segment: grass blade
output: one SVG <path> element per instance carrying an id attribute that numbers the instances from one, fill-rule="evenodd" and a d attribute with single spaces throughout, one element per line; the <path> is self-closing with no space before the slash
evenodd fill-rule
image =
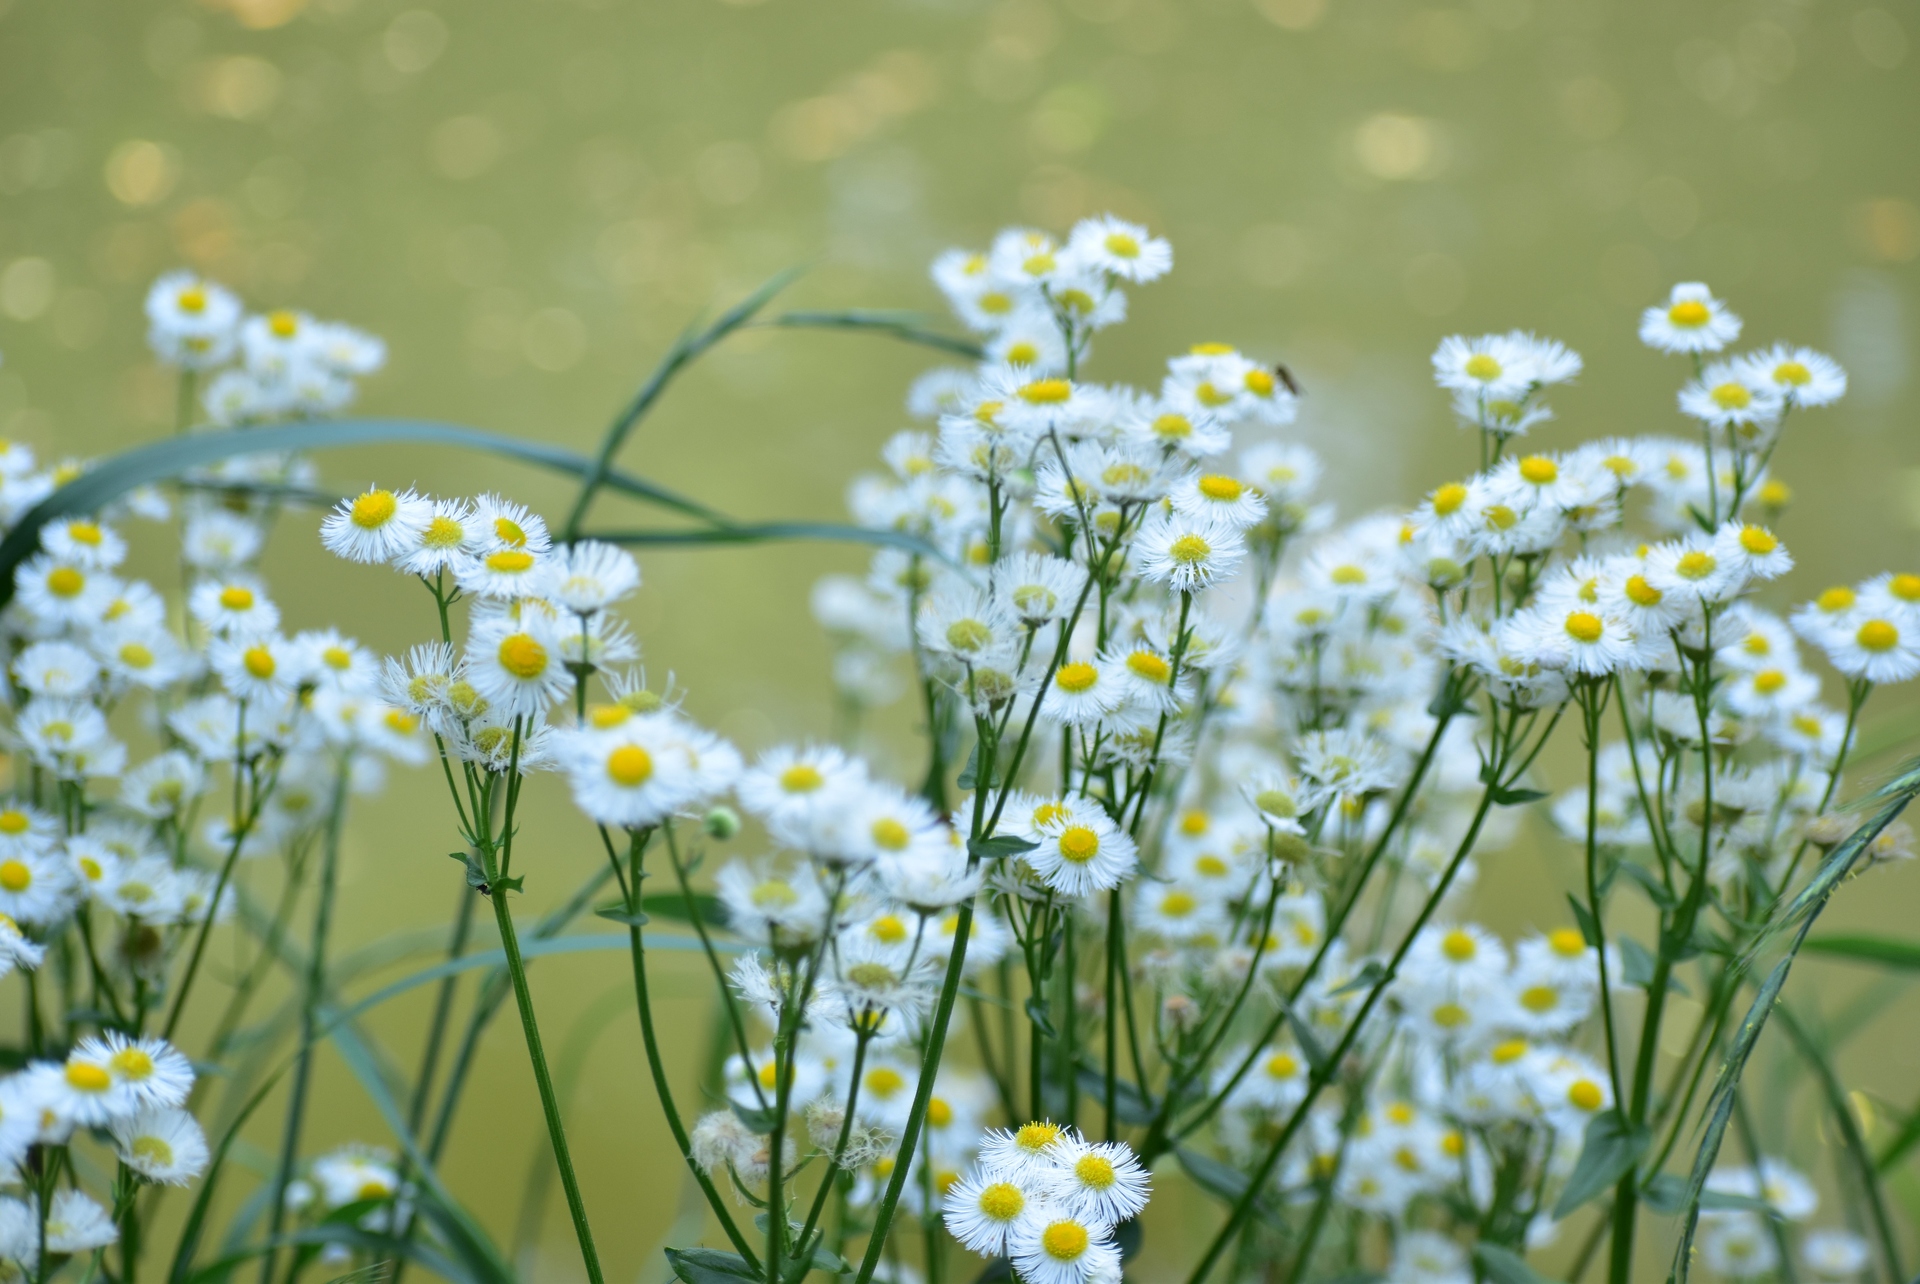
<path id="1" fill-rule="evenodd" d="M 621 545 L 679 545 L 748 544 L 800 540 L 818 540 L 864 544 L 897 548 L 952 565 L 952 559 L 936 547 L 919 538 L 903 532 L 827 522 L 789 521 L 742 524 L 695 530 L 639 530 L 587 532 L 583 537 Z"/>
<path id="2" fill-rule="evenodd" d="M 984 348 L 972 340 L 939 332 L 926 327 L 918 315 L 910 312 L 872 309 L 851 309 L 838 311 L 791 311 L 780 314 L 760 324 L 760 328 L 835 329 L 879 333 L 910 343 L 928 347 L 977 361 L 984 359 Z"/>
<path id="3" fill-rule="evenodd" d="M 1803 947 L 1804 952 L 1824 955 L 1906 971 L 1920 970 L 1920 943 L 1869 934 L 1831 934 L 1809 938 Z"/>

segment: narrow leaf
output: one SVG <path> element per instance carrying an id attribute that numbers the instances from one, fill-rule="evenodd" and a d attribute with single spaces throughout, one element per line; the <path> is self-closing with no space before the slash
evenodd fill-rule
<path id="1" fill-rule="evenodd" d="M 707 1248 L 669 1249 L 664 1250 L 676 1277 L 687 1284 L 740 1284 L 758 1281 L 760 1276 L 751 1269 L 743 1258 L 736 1254 Z"/>
<path id="2" fill-rule="evenodd" d="M 972 839 L 968 844 L 970 854 L 979 860 L 992 861 L 1021 855 L 1038 847 L 1038 843 L 1013 835 L 1000 835 L 995 837 Z"/>
<path id="3" fill-rule="evenodd" d="M 1632 1128 L 1617 1108 L 1597 1114 L 1587 1125 L 1583 1148 L 1553 1214 L 1556 1220 L 1561 1219 L 1611 1187 L 1634 1166 L 1648 1145 L 1649 1135 L 1645 1128 Z"/>
<path id="4" fill-rule="evenodd" d="M 952 559 L 935 546 L 915 536 L 897 530 L 869 528 L 842 523 L 799 521 L 777 521 L 757 523 L 729 523 L 684 530 L 641 529 L 585 532 L 581 537 L 624 546 L 752 544 L 791 541 L 824 541 L 893 547 L 953 566 Z"/>
<path id="5" fill-rule="evenodd" d="M 1333 998 L 1373 988 L 1386 976 L 1386 970 L 1378 960 L 1368 959 L 1353 978 L 1329 992 L 1328 997 Z"/>
<path id="6" fill-rule="evenodd" d="M 1474 1245 L 1473 1256 L 1486 1278 L 1494 1284 L 1546 1284 L 1545 1278 L 1539 1274 L 1518 1254 L 1507 1248 L 1483 1241 Z"/>
<path id="7" fill-rule="evenodd" d="M 1869 934 L 1825 934 L 1809 938 L 1802 947 L 1804 951 L 1907 971 L 1920 970 L 1920 943 Z"/>

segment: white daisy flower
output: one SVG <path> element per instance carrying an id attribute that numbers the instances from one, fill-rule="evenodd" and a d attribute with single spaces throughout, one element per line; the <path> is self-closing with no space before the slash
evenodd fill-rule
<path id="1" fill-rule="evenodd" d="M 1737 360 L 1754 384 L 1770 388 L 1781 401 L 1794 407 L 1814 407 L 1830 404 L 1845 394 L 1848 384 L 1846 372 L 1834 359 L 1809 348 L 1792 346 L 1783 343 L 1766 350 L 1749 354 Z"/>
<path id="2" fill-rule="evenodd" d="M 1730 522 L 1722 526 L 1715 534 L 1713 549 L 1715 557 L 1751 580 L 1770 580 L 1780 577 L 1793 568 L 1793 559 L 1775 535 L 1763 526 Z"/>
<path id="3" fill-rule="evenodd" d="M 1019 1181 L 1033 1180 L 1050 1168 L 1053 1149 L 1067 1132 L 1063 1127 L 1048 1120 L 1031 1121 L 1015 1129 L 990 1129 L 981 1137 L 979 1157 L 981 1168 L 985 1175 Z"/>
<path id="4" fill-rule="evenodd" d="M 1003 605 L 1021 624 L 1030 629 L 1067 616 L 1078 601 L 1087 578 L 1086 570 L 1076 563 L 1039 552 L 1025 551 L 1006 559 L 993 568 L 993 588 Z"/>
<path id="5" fill-rule="evenodd" d="M 323 546 L 346 560 L 362 563 L 400 562 L 415 549 L 433 517 L 433 502 L 409 489 L 397 492 L 375 488 L 337 505 L 322 522 L 320 533 Z"/>
<path id="6" fill-rule="evenodd" d="M 245 515 L 215 508 L 191 513 L 187 519 L 181 542 L 181 556 L 188 565 L 206 571 L 218 573 L 228 572 L 253 562 L 259 555 L 265 541 L 265 534 L 258 522 Z"/>
<path id="7" fill-rule="evenodd" d="M 464 665 L 469 682 L 497 716 L 511 718 L 543 714 L 552 703 L 566 694 L 573 681 L 561 658 L 559 642 L 551 625 L 537 614 L 518 622 L 503 616 L 475 620 L 467 642 Z"/>
<path id="8" fill-rule="evenodd" d="M 341 322 L 319 322 L 313 324 L 313 334 L 310 338 L 312 355 L 320 362 L 339 374 L 363 377 L 376 373 L 385 365 L 387 345 L 380 338 Z"/>
<path id="9" fill-rule="evenodd" d="M 1482 401 L 1519 398 L 1536 379 L 1530 348 L 1511 335 L 1484 335 L 1474 338 L 1457 335 L 1445 338 L 1432 356 L 1435 381 L 1441 388 L 1471 394 Z"/>
<path id="10" fill-rule="evenodd" d="M 1073 228 L 1069 236 L 1067 252 L 1080 264 L 1135 283 L 1151 282 L 1171 270 L 1173 257 L 1171 247 L 1165 239 L 1153 237 L 1145 227 L 1125 222 L 1110 214 L 1083 220 Z"/>
<path id="11" fill-rule="evenodd" d="M 1687 600 L 1711 603 L 1727 600 L 1735 596 L 1746 583 L 1739 566 L 1716 555 L 1714 537 L 1696 533 L 1677 540 L 1654 546 L 1646 555 L 1644 575 L 1646 582 L 1664 594 Z"/>
<path id="12" fill-rule="evenodd" d="M 56 560 L 95 570 L 111 570 L 124 560 L 127 546 L 124 540 L 110 528 L 88 518 L 76 517 L 49 522 L 41 531 L 42 548 Z"/>
<path id="13" fill-rule="evenodd" d="M 1830 662 L 1843 674 L 1881 684 L 1903 682 L 1920 673 L 1920 620 L 1906 614 L 1865 616 L 1830 629 L 1818 640 L 1826 651 Z"/>
<path id="14" fill-rule="evenodd" d="M 987 1258 L 1006 1255 L 1009 1235 L 1035 1201 L 1035 1194 L 1026 1182 L 1010 1180 L 976 1168 L 946 1191 L 943 1201 L 943 1217 L 948 1231 L 965 1247 Z"/>
<path id="15" fill-rule="evenodd" d="M 191 1090 L 196 1074 L 187 1058 L 163 1038 L 153 1037 L 134 1039 L 115 1031 L 106 1031 L 100 1035 L 82 1038 L 69 1054 L 69 1065 L 80 1062 L 106 1066 L 123 1097 L 139 1108 L 183 1106 Z"/>
<path id="16" fill-rule="evenodd" d="M 1193 592 L 1230 577 L 1245 554 L 1245 543 L 1238 531 L 1213 519 L 1188 517 L 1178 513 L 1167 515 L 1156 513 L 1143 527 L 1135 542 L 1136 565 L 1143 580 L 1168 583 L 1175 591 Z"/>
<path id="17" fill-rule="evenodd" d="M 1738 338 L 1742 322 L 1702 283 L 1682 283 L 1674 286 L 1665 304 L 1648 308 L 1643 314 L 1639 330 L 1639 338 L 1646 345 L 1665 352 L 1703 353 L 1719 351 Z"/>
<path id="18" fill-rule="evenodd" d="M 186 1186 L 206 1170 L 210 1157 L 202 1128 L 186 1110 L 171 1108 L 150 1108 L 114 1121 L 110 1127 L 119 1160 L 148 1180 L 167 1185 Z"/>
<path id="19" fill-rule="evenodd" d="M 29 939 L 11 917 L 0 913 L 0 978 L 18 967 L 37 969 L 44 960 L 45 947 Z M 6 1151 L 4 1114 L 0 1112 L 0 1161 L 4 1161 Z"/>
<path id="20" fill-rule="evenodd" d="M 1637 666 L 1639 651 L 1632 629 L 1621 619 L 1602 610 L 1574 608 L 1551 611 L 1540 609 L 1531 612 L 1534 654 L 1540 664 L 1588 677 L 1600 677 Z"/>
<path id="21" fill-rule="evenodd" d="M 119 1231 L 107 1210 L 90 1196 L 75 1188 L 65 1186 L 53 1195 L 45 1225 L 46 1251 L 50 1254 L 77 1254 L 90 1252 L 118 1241 Z"/>
<path id="22" fill-rule="evenodd" d="M 118 581 L 111 575 L 74 561 L 60 559 L 42 552 L 20 564 L 15 571 L 15 600 L 34 619 L 50 625 L 81 625 L 99 622 L 119 588 Z"/>
<path id="23" fill-rule="evenodd" d="M 1779 418 L 1783 403 L 1771 384 L 1757 381 L 1750 368 L 1738 362 L 1722 362 L 1707 367 L 1697 379 L 1684 386 L 1677 395 L 1680 412 L 1711 426 L 1724 429 L 1770 425 Z"/>
<path id="24" fill-rule="evenodd" d="M 557 567 L 549 557 L 526 548 L 512 547 L 498 547 L 474 557 L 461 559 L 455 566 L 456 581 L 461 590 L 478 597 L 510 602 L 535 597 L 544 597 L 550 592 Z"/>
<path id="25" fill-rule="evenodd" d="M 1871 1249 L 1865 1238 L 1849 1230 L 1838 1228 L 1823 1228 L 1807 1232 L 1802 1242 L 1800 1255 L 1804 1268 L 1823 1281 L 1838 1281 L 1855 1279 L 1866 1270 L 1871 1260 Z"/>
<path id="26" fill-rule="evenodd" d="M 1150 1177 L 1129 1146 L 1120 1142 L 1090 1142 L 1070 1130 L 1052 1149 L 1053 1170 L 1041 1178 L 1050 1201 L 1058 1205 L 1065 1214 L 1088 1224 L 1115 1224 L 1133 1218 L 1146 1207 L 1150 1193 Z"/>
<path id="27" fill-rule="evenodd" d="M 391 1153 L 381 1148 L 352 1144 L 314 1159 L 309 1170 L 325 1206 L 331 1209 L 366 1200 L 390 1198 L 400 1191 L 400 1179 Z"/>
<path id="28" fill-rule="evenodd" d="M 209 666 L 234 698 L 254 703 L 263 703 L 283 699 L 291 694 L 302 678 L 300 660 L 290 642 L 276 633 L 268 632 L 245 637 L 216 639 L 208 649 Z"/>
<path id="29" fill-rule="evenodd" d="M 1163 400 L 1147 399 L 1134 406 L 1121 419 L 1121 432 L 1130 439 L 1173 450 L 1190 459 L 1203 459 L 1226 451 L 1232 443 L 1230 431 L 1219 423 L 1218 416 L 1205 408 Z"/>
<path id="30" fill-rule="evenodd" d="M 13 658 L 11 670 L 15 682 L 34 696 L 61 698 L 79 697 L 88 694 L 101 674 L 101 666 L 87 651 L 70 642 L 49 641 L 30 644 Z"/>
<path id="31" fill-rule="evenodd" d="M 1052 889 L 1067 897 L 1082 898 L 1096 891 L 1111 890 L 1131 876 L 1137 868 L 1138 856 L 1134 841 L 1103 814 L 1091 812 L 1041 826 L 1038 836 L 1039 846 L 1021 857 Z"/>
<path id="32" fill-rule="evenodd" d="M 640 570 L 634 558 L 624 550 L 611 544 L 588 540 L 564 548 L 556 555 L 547 597 L 579 615 L 591 615 L 626 597 L 638 588 L 641 581 Z"/>
<path id="33" fill-rule="evenodd" d="M 767 751 L 741 778 L 737 791 L 741 803 L 747 810 L 769 824 L 800 820 L 847 788 L 863 783 L 868 778 L 865 765 L 832 746 L 781 746 Z"/>
<path id="34" fill-rule="evenodd" d="M 629 717 L 609 731 L 586 730 L 570 733 L 556 746 L 555 755 L 568 776 L 576 806 L 596 823 L 636 829 L 657 825 L 691 800 L 693 794 L 688 760 L 680 750 L 681 737 L 670 714 L 651 714 Z"/>
<path id="35" fill-rule="evenodd" d="M 1118 1278 L 1120 1271 L 1120 1251 L 1111 1241 L 1111 1224 L 1081 1218 L 1044 1206 L 1036 1206 L 1014 1229 L 1009 1237 L 1007 1251 L 1019 1279 L 1028 1284 L 1083 1284 L 1087 1281 Z"/>
<path id="36" fill-rule="evenodd" d="M 486 532 L 469 500 L 457 499 L 432 499 L 429 518 L 420 529 L 413 546 L 398 559 L 397 568 L 406 573 L 427 577 L 458 568 L 470 558 L 478 554 L 486 540 Z"/>
<path id="37" fill-rule="evenodd" d="M 1259 489 L 1229 474 L 1223 473 L 1195 472 L 1174 485 L 1169 497 L 1174 510 L 1191 517 L 1210 516 L 1231 527 L 1243 529 L 1259 524 L 1266 516 L 1267 502 Z"/>
<path id="38" fill-rule="evenodd" d="M 240 300 L 228 290 L 189 271 L 176 271 L 162 275 L 150 289 L 144 304 L 149 323 L 148 342 L 162 361 L 193 370 L 206 370 L 224 364 L 233 353 L 242 312 Z"/>
<path id="39" fill-rule="evenodd" d="M 1084 661 L 1070 661 L 1060 665 L 1036 698 L 1042 701 L 1042 716 L 1056 724 L 1086 728 L 1094 726 L 1117 710 L 1126 699 L 1124 686 L 1112 672 L 1095 663 Z"/>
<path id="40" fill-rule="evenodd" d="M 1134 922 L 1137 927 L 1170 942 L 1195 944 L 1220 941 L 1226 936 L 1227 916 L 1216 899 L 1195 888 L 1183 884 L 1141 881 L 1134 903 Z"/>
<path id="41" fill-rule="evenodd" d="M 250 576 L 231 576 L 225 578 L 205 580 L 195 586 L 188 596 L 188 609 L 194 620 L 216 636 L 241 637 L 266 633 L 278 625 L 280 614 L 259 580 Z"/>

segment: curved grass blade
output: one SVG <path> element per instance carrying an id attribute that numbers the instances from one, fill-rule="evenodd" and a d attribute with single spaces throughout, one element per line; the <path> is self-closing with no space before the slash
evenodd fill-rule
<path id="1" fill-rule="evenodd" d="M 740 523 L 707 529 L 600 531 L 586 533 L 583 537 L 621 545 L 682 545 L 745 544 L 797 540 L 817 540 L 891 547 L 953 565 L 953 559 L 928 542 L 903 532 L 861 527 L 840 523 L 795 521 L 787 522 Z"/>
<path id="2" fill-rule="evenodd" d="M 277 1083 L 282 1074 L 294 1063 L 290 1056 L 279 1068 L 266 1077 L 229 1125 L 216 1146 L 180 1236 L 168 1278 L 175 1284 L 183 1284 L 205 1228 L 205 1223 L 222 1169 L 240 1129 Z"/>
<path id="3" fill-rule="evenodd" d="M 803 269 L 791 268 L 778 274 L 725 313 L 704 330 L 684 330 L 624 410 L 608 427 L 596 456 L 584 474 L 581 490 L 565 523 L 562 538 L 573 541 L 600 486 L 611 483 L 614 473 L 612 463 L 631 431 L 652 408 L 673 378 L 711 347 L 751 320 L 773 297 L 799 276 Z"/>
<path id="4" fill-rule="evenodd" d="M 1920 970 L 1920 943 L 1867 934 L 1830 934 L 1809 938 L 1802 949 L 1808 953 L 1818 954 L 1905 971 Z"/>
<path id="5" fill-rule="evenodd" d="M 1836 846 L 1774 931 L 1797 918 L 1801 922 L 1792 944 L 1763 982 L 1738 1031 L 1709 1096 L 1706 1123 L 1687 1187 L 1685 1225 L 1668 1278 L 1685 1284 L 1690 1271 L 1702 1193 L 1706 1179 L 1715 1163 L 1733 1112 L 1734 1098 L 1747 1062 L 1798 955 L 1820 913 L 1870 844 L 1920 793 L 1920 763 L 1914 763 L 1899 777 L 1872 795 L 1886 802 L 1877 813 Z M 1769 934 L 1764 932 L 1740 962 L 1751 960 Z"/>
<path id="6" fill-rule="evenodd" d="M 972 340 L 935 331 L 922 324 L 922 318 L 912 312 L 872 309 L 850 309 L 837 311 L 792 311 L 783 313 L 759 324 L 758 328 L 830 329 L 872 332 L 979 361 L 986 355 L 982 346 Z"/>
<path id="7" fill-rule="evenodd" d="M 597 466 L 578 454 L 553 446 L 446 423 L 391 419 L 345 419 L 193 434 L 152 443 L 108 457 L 40 502 L 0 542 L 0 607 L 11 598 L 14 568 L 37 549 L 42 526 L 65 515 L 91 513 L 138 486 L 164 480 L 229 457 L 265 453 L 285 453 L 363 445 L 399 443 L 442 445 L 494 454 L 583 479 L 595 475 Z M 731 520 L 702 504 L 645 479 L 601 468 L 599 484 L 717 526 L 731 525 Z"/>

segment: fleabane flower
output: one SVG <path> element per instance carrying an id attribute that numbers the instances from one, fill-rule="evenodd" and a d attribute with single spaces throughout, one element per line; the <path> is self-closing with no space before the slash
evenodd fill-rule
<path id="1" fill-rule="evenodd" d="M 1474 338 L 1457 335 L 1445 338 L 1431 357 L 1435 381 L 1441 388 L 1471 394 L 1483 401 L 1519 398 L 1535 381 L 1535 369 L 1528 346 L 1519 342 L 1512 335 L 1485 335 Z"/>
<path id="2" fill-rule="evenodd" d="M 1779 539 L 1767 528 L 1759 525 L 1731 522 L 1722 526 L 1715 534 L 1712 551 L 1716 559 L 1752 580 L 1769 580 L 1778 578 L 1793 568 L 1793 559 Z"/>
<path id="3" fill-rule="evenodd" d="M 573 680 L 565 667 L 555 627 L 539 613 L 529 612 L 519 621 L 505 615 L 476 619 L 470 632 L 465 653 L 465 671 L 476 692 L 490 704 L 492 713 L 509 718 L 541 714 L 568 690 Z"/>
<path id="4" fill-rule="evenodd" d="M 458 567 L 468 558 L 479 551 L 483 543 L 483 529 L 471 503 L 463 499 L 437 499 L 432 501 L 428 519 L 420 529 L 413 545 L 398 561 L 398 570 L 427 578 Z"/>
<path id="5" fill-rule="evenodd" d="M 1050 1200 L 1068 1215 L 1089 1224 L 1116 1224 L 1136 1216 L 1149 1203 L 1150 1177 L 1129 1146 L 1120 1142 L 1090 1142 L 1071 1132 L 1056 1143 L 1052 1154 L 1053 1169 L 1041 1177 Z"/>
<path id="6" fill-rule="evenodd" d="M 1138 864 L 1137 848 L 1132 839 L 1102 813 L 1090 809 L 1082 814 L 1069 816 L 1037 826 L 1038 847 L 1025 853 L 1022 859 L 1053 889 L 1065 896 L 1079 898 L 1096 891 L 1111 890 L 1132 875 Z"/>
<path id="7" fill-rule="evenodd" d="M 1571 609 L 1534 611 L 1532 642 L 1535 656 L 1542 665 L 1587 677 L 1602 677 L 1636 665 L 1638 650 L 1633 632 L 1623 620 L 1601 609 L 1577 605 Z"/>
<path id="8" fill-rule="evenodd" d="M 1231 576 L 1246 553 L 1245 542 L 1239 531 L 1221 521 L 1204 516 L 1192 517 L 1178 513 L 1154 515 L 1143 527 L 1135 543 L 1136 564 L 1143 579 L 1166 583 L 1176 591 L 1191 592 L 1207 587 Z"/>
<path id="9" fill-rule="evenodd" d="M 1903 682 L 1920 672 L 1920 613 L 1889 613 L 1876 615 L 1865 614 L 1830 628 L 1818 639 L 1833 666 L 1843 674 L 1879 684 Z"/>
<path id="10" fill-rule="evenodd" d="M 225 363 L 233 353 L 243 309 L 239 299 L 225 288 L 188 270 L 164 273 L 150 289 L 144 303 L 149 324 L 148 341 L 157 356 L 168 363 L 192 370 L 207 370 Z"/>
<path id="11" fill-rule="evenodd" d="M 397 562 L 413 552 L 434 514 L 431 501 L 410 489 L 397 492 L 373 487 L 350 500 L 343 501 L 322 521 L 320 534 L 323 546 L 346 560 L 367 564 Z"/>
<path id="12" fill-rule="evenodd" d="M 964 1247 L 989 1258 L 1006 1255 L 1009 1236 L 1034 1202 L 1035 1196 L 1029 1181 L 1016 1180 L 976 1168 L 947 1190 L 943 1202 L 943 1217 L 948 1230 Z"/>
<path id="13" fill-rule="evenodd" d="M 1042 1206 L 1020 1222 L 1009 1237 L 1008 1253 L 1019 1279 L 1029 1284 L 1080 1284 L 1091 1279 L 1117 1278 L 1120 1270 L 1120 1249 L 1111 1241 L 1111 1224 L 1076 1217 L 1066 1210 Z"/>
<path id="14" fill-rule="evenodd" d="M 110 1128 L 118 1158 L 142 1177 L 161 1184 L 184 1186 L 204 1172 L 209 1162 L 209 1154 L 203 1131 L 195 1119 L 184 1110 L 173 1108 L 151 1108 L 115 1121 Z"/>
<path id="15" fill-rule="evenodd" d="M 1846 372 L 1834 359 L 1812 349 L 1783 344 L 1738 358 L 1737 362 L 1751 383 L 1771 389 L 1781 402 L 1794 407 L 1815 407 L 1830 404 L 1845 394 L 1848 384 Z"/>
<path id="16" fill-rule="evenodd" d="M 672 714 L 658 713 L 629 716 L 607 731 L 588 728 L 561 736 L 554 752 L 568 777 L 577 807 L 596 823 L 636 829 L 656 825 L 694 798 L 691 766 L 681 747 L 684 739 Z"/>
<path id="17" fill-rule="evenodd" d="M 1146 228 L 1108 214 L 1083 220 L 1071 230 L 1066 251 L 1076 263 L 1134 283 L 1147 283 L 1164 275 L 1172 268 L 1173 252 L 1166 239 L 1153 237 Z"/>
<path id="18" fill-rule="evenodd" d="M 567 547 L 555 555 L 547 595 L 552 601 L 579 615 L 591 615 L 626 597 L 639 587 L 641 580 L 640 570 L 633 556 L 617 546 L 598 541 L 585 540 Z"/>
<path id="19" fill-rule="evenodd" d="M 1715 298 L 1705 283 L 1675 284 L 1666 303 L 1645 309 L 1640 323 L 1639 336 L 1644 344 L 1664 352 L 1705 353 L 1719 351 L 1739 337 L 1742 321 Z"/>

